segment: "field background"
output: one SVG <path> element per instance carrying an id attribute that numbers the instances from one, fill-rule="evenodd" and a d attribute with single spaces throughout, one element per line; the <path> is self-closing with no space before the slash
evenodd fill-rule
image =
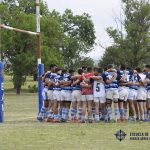
<path id="1" fill-rule="evenodd" d="M 23 87 L 22 94 L 18 96 L 14 94 L 13 85 L 10 76 L 6 76 L 5 79 L 5 123 L 0 125 L 0 150 L 61 150 L 120 150 L 148 150 L 150 147 L 150 141 L 133 141 L 129 140 L 130 136 L 129 137 L 130 132 L 149 132 L 150 135 L 150 123 L 136 122 L 138 123 L 119 123 L 115 124 L 113 123 L 107 124 L 103 123 L 95 124 L 68 124 L 70 123 L 62 124 L 40 123 L 36 121 L 37 112 L 38 104 L 38 98 L 36 93 L 28 93 L 28 85 L 38 84 L 32 81 L 32 78 L 28 77 L 28 81 Z M 120 142 L 116 140 L 114 134 L 120 129 L 124 131 L 128 135 L 124 141 Z"/>

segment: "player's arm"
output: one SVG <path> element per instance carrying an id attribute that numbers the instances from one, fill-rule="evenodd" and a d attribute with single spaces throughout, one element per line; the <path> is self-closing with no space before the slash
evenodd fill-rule
<path id="1" fill-rule="evenodd" d="M 93 86 L 91 85 L 90 85 L 84 82 L 82 82 L 80 83 L 81 87 L 90 88 Z"/>
<path id="2" fill-rule="evenodd" d="M 73 82 L 72 83 L 71 85 L 73 86 L 79 83 L 81 81 L 79 79 Z"/>
<path id="3" fill-rule="evenodd" d="M 150 83 L 150 79 L 146 78 L 143 82 L 145 85 L 149 83 Z"/>
<path id="4" fill-rule="evenodd" d="M 107 72 L 113 72 L 117 73 L 117 70 L 115 69 L 111 69 L 113 68 L 109 69 L 108 68 Z"/>
<path id="5" fill-rule="evenodd" d="M 111 84 L 117 77 L 117 73 L 115 73 L 113 77 L 111 79 L 107 79 L 106 82 L 107 84 Z"/>
<path id="6" fill-rule="evenodd" d="M 69 81 L 60 81 L 60 85 L 63 87 L 66 86 L 70 86 L 71 84 L 71 80 Z"/>
<path id="7" fill-rule="evenodd" d="M 74 80 L 82 77 L 80 76 L 82 75 L 74 75 L 76 76 L 72 76 L 71 79 Z"/>
<path id="8" fill-rule="evenodd" d="M 89 77 L 97 81 L 99 81 L 103 78 L 100 76 L 93 76 Z"/>
<path id="9" fill-rule="evenodd" d="M 55 82 L 53 81 L 48 80 L 50 79 L 45 79 L 45 82 L 49 87 L 55 85 Z"/>

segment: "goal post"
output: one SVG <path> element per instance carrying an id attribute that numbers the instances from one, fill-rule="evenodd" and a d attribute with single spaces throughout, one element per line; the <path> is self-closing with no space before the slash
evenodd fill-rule
<path id="1" fill-rule="evenodd" d="M 3 73 L 4 65 L 1 61 L 0 63 L 0 123 L 3 123 L 4 121 L 4 78 Z"/>
<path id="2" fill-rule="evenodd" d="M 37 56 L 38 72 L 38 104 L 39 106 L 38 111 L 39 113 L 42 107 L 43 103 L 42 93 L 43 85 L 41 78 L 40 78 L 41 76 L 44 72 L 44 64 L 41 63 L 41 42 L 40 25 L 40 0 L 35 0 L 36 4 L 36 32 L 29 31 L 16 28 L 10 27 L 11 26 L 2 25 L 0 22 L 0 30 L 3 29 L 11 30 L 13 31 L 27 34 L 37 36 Z M 1 92 L 3 89 L 3 78 L 1 74 L 0 75 L 0 122 L 1 124 L 4 120 L 3 105 L 3 95 L 1 98 L 1 93 L 3 92 Z M 0 62 L 0 73 L 1 73 L 3 69 L 1 69 L 2 68 L 4 67 L 1 67 L 3 63 L 1 62 Z"/>

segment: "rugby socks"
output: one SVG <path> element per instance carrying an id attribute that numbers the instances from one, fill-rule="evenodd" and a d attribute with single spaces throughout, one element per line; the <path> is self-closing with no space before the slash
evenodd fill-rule
<path id="1" fill-rule="evenodd" d="M 60 119 L 58 114 L 54 114 L 54 120 L 56 120 Z"/>
<path id="2" fill-rule="evenodd" d="M 115 110 L 114 119 L 116 122 L 118 119 L 119 109 L 117 108 L 115 108 L 114 112 Z"/>
<path id="3" fill-rule="evenodd" d="M 90 116 L 88 116 L 88 122 L 91 123 L 92 123 L 92 117 Z"/>
<path id="4" fill-rule="evenodd" d="M 100 119 L 99 115 L 95 115 L 95 122 L 99 122 L 100 120 Z"/>
<path id="5" fill-rule="evenodd" d="M 147 114 L 144 114 L 144 119 L 147 120 L 148 116 Z"/>
<path id="6" fill-rule="evenodd" d="M 42 107 L 40 111 L 39 116 L 43 118 L 46 118 L 46 114 L 47 108 L 43 107 Z"/>
<path id="7" fill-rule="evenodd" d="M 121 119 L 124 119 L 124 108 L 119 108 L 120 115 Z"/>
<path id="8" fill-rule="evenodd" d="M 85 122 L 86 118 L 86 117 L 82 115 L 81 117 L 81 121 L 84 122 Z"/>
<path id="9" fill-rule="evenodd" d="M 102 114 L 102 109 L 100 107 L 99 110 L 99 117 L 100 119 L 104 116 Z"/>
<path id="10" fill-rule="evenodd" d="M 77 108 L 75 108 L 75 118 L 77 115 Z"/>
<path id="11" fill-rule="evenodd" d="M 62 116 L 62 108 L 59 108 L 59 114 L 61 118 Z"/>
<path id="12" fill-rule="evenodd" d="M 141 114 L 141 118 L 140 118 L 143 122 L 144 118 L 144 114 Z"/>
<path id="13" fill-rule="evenodd" d="M 62 108 L 62 118 L 67 121 L 68 120 L 69 110 L 68 108 Z"/>
<path id="14" fill-rule="evenodd" d="M 94 119 L 95 117 L 95 107 L 93 107 L 92 110 L 92 115 Z"/>
<path id="15" fill-rule="evenodd" d="M 76 113 L 76 109 L 72 108 L 71 111 L 71 120 L 74 120 L 75 118 Z"/>
<path id="16" fill-rule="evenodd" d="M 62 109 L 62 115 L 61 115 L 64 120 L 65 118 L 66 108 L 64 106 Z"/>
<path id="17" fill-rule="evenodd" d="M 82 112 L 82 108 L 78 108 L 78 120 L 81 120 Z"/>
<path id="18" fill-rule="evenodd" d="M 124 108 L 124 116 L 126 120 L 127 111 L 128 110 Z"/>
<path id="19" fill-rule="evenodd" d="M 47 109 L 46 115 L 47 119 L 49 116 L 49 118 L 53 118 L 53 113 L 52 109 L 48 110 Z"/>
<path id="20" fill-rule="evenodd" d="M 112 118 L 112 108 L 110 107 L 107 108 L 108 119 L 111 120 Z"/>

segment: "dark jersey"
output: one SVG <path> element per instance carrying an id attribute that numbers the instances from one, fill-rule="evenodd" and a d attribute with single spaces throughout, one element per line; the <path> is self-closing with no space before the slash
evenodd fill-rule
<path id="1" fill-rule="evenodd" d="M 61 91 L 61 88 L 60 83 L 62 79 L 62 76 L 57 74 L 54 78 L 55 83 L 55 87 L 54 85 L 53 90 Z"/>
<path id="2" fill-rule="evenodd" d="M 106 83 L 106 81 L 112 79 L 114 77 L 115 73 L 113 72 L 105 72 L 103 75 L 104 80 L 105 84 L 105 89 L 108 90 L 106 89 L 111 89 L 118 88 L 118 82 L 116 78 L 113 82 L 109 84 L 110 83 Z"/>
<path id="3" fill-rule="evenodd" d="M 54 81 L 55 78 L 57 74 L 55 73 L 50 72 L 46 73 L 45 77 L 45 81 Z M 47 89 L 52 90 L 53 90 L 53 87 L 55 86 L 51 86 Z"/>
<path id="4" fill-rule="evenodd" d="M 146 75 L 146 79 L 148 79 L 149 81 L 149 83 L 147 83 L 147 90 L 150 91 L 150 76 L 150 72 L 147 72 Z"/>
<path id="5" fill-rule="evenodd" d="M 125 71 L 121 70 L 118 70 L 117 73 L 117 79 L 119 83 L 119 86 L 121 86 L 121 83 L 128 83 L 129 81 L 130 76 L 134 75 L 133 74 L 133 71 L 123 70 Z M 123 78 L 127 79 L 123 82 L 120 80 Z M 129 85 L 124 85 L 127 86 Z"/>
<path id="6" fill-rule="evenodd" d="M 65 81 L 71 81 L 71 75 L 69 73 L 65 73 L 63 74 L 62 75 L 62 80 Z M 71 93 L 72 90 L 71 85 L 67 85 L 69 86 L 64 86 L 63 85 L 62 90 L 70 91 Z"/>

